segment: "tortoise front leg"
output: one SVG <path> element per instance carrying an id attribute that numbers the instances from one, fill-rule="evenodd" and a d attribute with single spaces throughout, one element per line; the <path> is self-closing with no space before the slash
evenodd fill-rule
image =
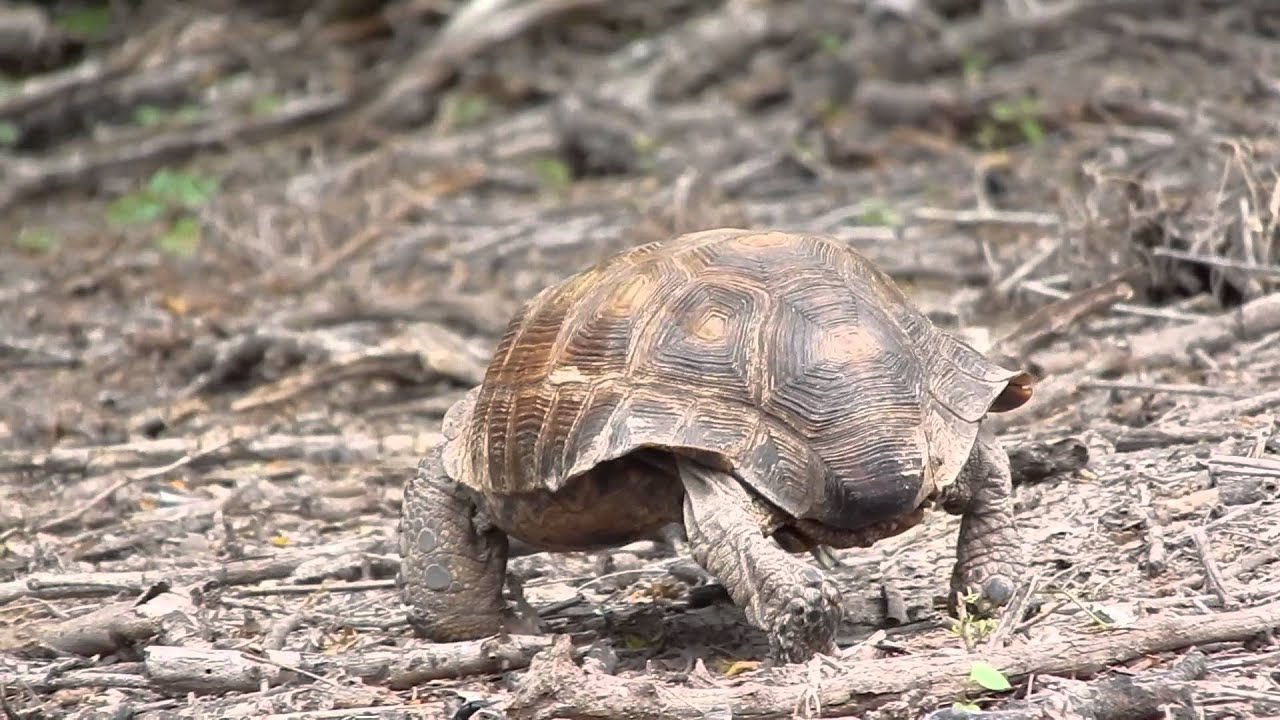
<path id="1" fill-rule="evenodd" d="M 507 536 L 487 521 L 463 488 L 446 475 L 442 461 L 442 446 L 437 446 L 422 459 L 404 491 L 400 531 L 401 567 L 398 582 L 410 625 L 418 635 L 440 642 L 474 639 L 497 633 L 506 626 L 505 618 L 508 613 L 502 596 L 507 556 Z"/>
<path id="2" fill-rule="evenodd" d="M 957 543 L 957 556 L 951 579 L 948 607 L 953 614 L 958 612 L 957 596 L 977 595 L 977 600 L 971 606 L 972 612 L 979 617 L 989 616 L 1011 600 L 1025 573 L 1022 540 L 1015 524 L 1012 503 L 1012 487 L 1009 458 L 990 430 L 982 427 L 967 462 L 956 481 L 945 493 L 941 504 L 945 511 L 962 516 Z"/>
<path id="3" fill-rule="evenodd" d="M 764 509 L 758 506 L 737 478 L 680 457 L 677 466 L 686 491 L 684 516 L 690 551 L 697 562 L 719 579 L 736 605 L 743 608 L 749 621 L 768 635 L 774 657 L 784 662 L 804 662 L 818 653 L 835 653 L 834 639 L 843 614 L 839 590 L 821 571 L 770 542 L 761 531 Z"/>

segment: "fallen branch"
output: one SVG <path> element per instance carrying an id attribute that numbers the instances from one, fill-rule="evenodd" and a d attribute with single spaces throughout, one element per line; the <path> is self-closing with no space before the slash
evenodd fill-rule
<path id="1" fill-rule="evenodd" d="M 172 586 L 209 582 L 225 586 L 251 584 L 267 580 L 293 577 L 299 570 L 326 558 L 347 556 L 357 554 L 381 555 L 387 551 L 386 541 L 380 538 L 366 538 L 361 540 L 341 542 L 321 546 L 283 550 L 266 557 L 231 561 L 222 564 L 140 571 L 66 573 L 35 573 L 16 580 L 0 583 L 0 606 L 22 598 L 50 599 L 112 595 L 121 593 L 138 594 L 162 581 Z M 379 559 L 387 573 L 394 572 L 394 568 Z"/>
<path id="2" fill-rule="evenodd" d="M 1083 319 L 1131 298 L 1134 292 L 1132 286 L 1121 276 L 1100 285 L 1063 298 L 1039 309 L 994 343 L 988 351 L 994 356 L 1012 358 L 1020 364 L 1027 354 L 1045 345 Z"/>
<path id="3" fill-rule="evenodd" d="M 317 367 L 307 369 L 262 387 L 232 403 L 232 409 L 241 412 L 290 400 L 308 391 L 344 380 L 374 376 L 391 377 L 418 385 L 446 378 L 467 387 L 479 384 L 483 378 L 486 358 L 478 346 L 444 327 L 431 323 L 415 323 L 408 326 L 400 333 L 376 346 L 335 357 Z"/>
<path id="4" fill-rule="evenodd" d="M 0 685 L 24 685 L 37 691 L 71 687 L 140 687 L 167 694 L 253 692 L 271 686 L 318 681 L 331 683 L 330 676 L 352 677 L 397 689 L 410 688 L 433 680 L 503 672 L 526 667 L 534 655 L 552 644 L 550 636 L 512 636 L 447 643 L 428 644 L 412 647 L 330 654 L 267 650 L 259 654 L 236 650 L 159 645 L 144 648 L 141 673 L 105 673 L 81 670 L 65 673 L 47 672 L 15 674 L 0 673 Z"/>
<path id="5" fill-rule="evenodd" d="M 198 151 L 238 142 L 260 140 L 332 115 L 346 107 L 352 98 L 348 93 L 336 92 L 314 97 L 306 97 L 286 102 L 280 109 L 268 116 L 237 117 L 172 132 L 149 135 L 135 143 L 123 144 L 117 139 L 107 147 L 95 148 L 90 152 L 37 160 L 6 160 L 1 167 L 5 181 L 0 187 L 0 210 L 7 209 L 15 203 L 41 194 L 71 187 L 81 187 L 134 170 L 138 166 L 146 167 L 186 157 Z"/>
<path id="6" fill-rule="evenodd" d="M 510 718 L 522 720 L 621 718 L 632 720 L 726 717 L 763 719 L 791 717 L 807 696 L 817 699 L 822 717 L 857 715 L 901 698 L 904 693 L 924 693 L 938 699 L 981 691 L 968 677 L 975 656 L 942 651 L 840 664 L 837 675 L 776 685 L 748 682 L 736 687 L 697 688 L 660 683 L 655 681 L 586 673 L 574 662 L 569 637 L 559 636 L 552 647 L 534 657 L 518 689 L 505 708 Z M 1072 638 L 1003 649 L 985 649 L 979 658 L 995 667 L 1013 682 L 1028 675 L 1080 675 L 1149 655 L 1208 643 L 1245 640 L 1280 626 L 1280 601 L 1265 605 L 1213 615 L 1165 616 L 1144 619 L 1126 627 L 1083 633 Z"/>
<path id="7" fill-rule="evenodd" d="M 509 8 L 505 2 L 477 2 L 473 0 L 456 13 L 436 39 L 403 64 L 400 72 L 359 115 L 362 119 L 396 126 L 420 121 L 429 112 L 431 95 L 449 80 L 462 63 L 547 21 L 570 12 L 608 5 L 601 0 L 533 0 Z"/>
<path id="8" fill-rule="evenodd" d="M 1193 424 L 1217 422 L 1256 414 L 1273 407 L 1280 406 L 1280 388 L 1236 401 L 1219 405 L 1209 405 L 1200 407 L 1186 416 L 1185 421 Z"/>
<path id="9" fill-rule="evenodd" d="M 1195 350 L 1207 353 L 1220 352 L 1239 342 L 1253 340 L 1280 330 L 1280 292 L 1253 300 L 1231 311 L 1192 323 L 1145 332 L 1127 339 L 1125 350 L 1116 349 L 1104 352 L 1080 369 L 1045 380 L 1037 385 L 1032 400 L 1021 408 L 989 417 L 987 422 L 998 432 L 1013 425 L 1029 422 L 1065 407 L 1084 382 L 1105 374 L 1174 366 L 1190 362 Z"/>
<path id="10" fill-rule="evenodd" d="M 231 444 L 232 440 L 226 440 L 194 455 L 186 455 L 166 465 L 121 478 L 89 499 L 66 512 L 39 525 L 38 532 L 52 532 L 76 521 L 99 503 L 104 501 L 119 490 L 131 484 L 155 478 L 187 465 L 203 456 L 215 453 Z"/>
<path id="11" fill-rule="evenodd" d="M 1237 426 L 1223 425 L 1172 426 L 1128 427 L 1107 423 L 1100 423 L 1094 428 L 1109 438 L 1114 445 L 1116 452 L 1132 452 L 1146 449 L 1168 447 L 1177 445 L 1219 441 L 1239 434 L 1242 430 Z"/>
<path id="12" fill-rule="evenodd" d="M 1155 672 L 1148 671 L 1134 676 L 1119 674 L 1092 682 L 1084 682 L 1062 678 L 1037 678 L 1037 691 L 1034 699 L 1013 701 L 1003 708 L 982 713 L 983 720 L 1054 720 L 1058 718 L 1080 718 L 1090 720 L 1126 720 L 1161 716 L 1166 706 L 1192 707 L 1192 682 L 1203 677 L 1207 671 L 1205 656 L 1196 650 L 1183 657 L 1171 670 Z M 923 720 L 961 719 L 960 715 L 950 714 L 948 710 L 939 710 L 927 716 Z"/>
<path id="13" fill-rule="evenodd" d="M 137 600 L 112 603 L 86 614 L 55 622 L 29 623 L 15 627 L 9 636 L 0 633 L 0 649 L 25 657 L 51 657 L 57 654 L 69 654 L 83 656 L 108 655 L 135 647 L 160 636 L 167 626 L 181 622 L 195 612 L 190 600 L 177 593 L 167 592 L 162 585 Z"/>
<path id="14" fill-rule="evenodd" d="M 166 24 L 162 24 L 155 32 L 149 32 L 135 38 L 104 58 L 91 57 L 71 67 L 24 81 L 11 93 L 0 99 L 0 118 L 20 124 L 24 115 L 35 112 L 102 86 L 131 72 L 146 55 L 154 50 L 156 44 L 167 30 Z"/>
<path id="15" fill-rule="evenodd" d="M 512 636 L 449 643 L 427 644 L 417 647 L 364 651 L 334 655 L 283 651 L 267 651 L 258 656 L 241 651 L 170 646 L 146 647 L 144 662 L 147 674 L 159 687 L 181 692 L 219 693 L 233 691 L 251 692 L 260 689 L 263 683 L 272 686 L 303 681 L 310 675 L 322 677 L 339 674 L 377 682 L 396 689 L 408 688 L 432 680 L 506 671 L 526 667 L 533 656 L 553 642 L 548 636 Z"/>
<path id="16" fill-rule="evenodd" d="M 966 53 L 979 49 L 993 61 L 1002 60 L 1017 52 L 1014 48 L 1040 47 L 1036 40 L 1045 33 L 1061 33 L 1066 26 L 1098 23 L 1115 15 L 1125 13 L 1142 15 L 1162 13 L 1177 4 L 1168 0 L 1156 2 L 1149 0 L 1071 0 L 1040 6 L 1033 12 L 1015 13 L 999 16 L 980 14 L 977 19 L 958 23 L 948 27 L 938 42 L 915 43 L 912 53 L 902 57 L 914 76 L 925 76 L 953 67 L 964 59 Z"/>

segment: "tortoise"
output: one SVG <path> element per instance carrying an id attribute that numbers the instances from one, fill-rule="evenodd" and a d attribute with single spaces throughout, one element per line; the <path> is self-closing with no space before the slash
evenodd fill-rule
<path id="1" fill-rule="evenodd" d="M 628 248 L 539 292 L 520 306 L 499 341 L 482 380 L 446 411 L 440 431 L 446 440 L 423 457 L 405 487 L 401 519 L 401 597 L 414 634 L 442 643 L 528 629 L 502 595 L 511 539 L 551 552 L 596 550 L 660 536 L 662 528 L 683 525 L 688 551 L 769 639 L 771 657 L 786 664 L 830 652 L 843 615 L 840 592 L 830 578 L 801 555 L 818 547 L 864 547 L 916 525 L 931 506 L 961 517 L 948 605 L 954 613 L 961 594 L 974 614 L 988 616 L 1008 603 L 1020 583 L 1024 557 L 1013 517 L 1009 458 L 982 419 L 1024 404 L 1032 392 L 1028 374 L 1003 367 L 929 321 L 882 270 L 834 236 L 721 227 L 682 234 Z"/>

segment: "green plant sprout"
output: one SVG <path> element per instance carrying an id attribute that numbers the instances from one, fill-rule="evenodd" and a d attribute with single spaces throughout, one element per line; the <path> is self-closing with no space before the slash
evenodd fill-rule
<path id="1" fill-rule="evenodd" d="M 58 244 L 58 237 L 51 231 L 45 228 L 23 228 L 18 234 L 14 241 L 17 248 L 26 252 L 34 254 L 43 254 L 54 250 Z"/>
<path id="2" fill-rule="evenodd" d="M 192 256 L 201 241 L 201 228 L 195 216 L 189 212 L 206 204 L 216 195 L 220 184 L 218 179 L 193 173 L 162 169 L 154 173 L 141 189 L 118 198 L 109 205 L 106 212 L 108 222 L 121 226 L 147 225 L 164 220 L 168 221 L 155 240 L 156 247 L 166 253 L 183 257 Z"/>
<path id="3" fill-rule="evenodd" d="M 974 602 L 979 598 L 975 591 L 962 598 L 962 602 L 958 604 L 958 618 L 953 621 L 949 629 L 950 633 L 960 638 L 970 650 L 993 633 L 998 625 L 998 620 L 994 618 L 975 618 L 969 615 L 966 609 L 967 605 Z"/>
<path id="4" fill-rule="evenodd" d="M 1021 98 L 993 101 L 988 109 L 989 120 L 984 121 L 977 130 L 976 141 L 985 148 L 992 149 L 1004 145 L 1012 144 L 1014 140 L 1008 135 L 1015 132 L 1023 141 L 1035 145 L 1043 143 L 1045 132 L 1039 120 L 1039 102 L 1035 97 L 1025 96 Z"/>

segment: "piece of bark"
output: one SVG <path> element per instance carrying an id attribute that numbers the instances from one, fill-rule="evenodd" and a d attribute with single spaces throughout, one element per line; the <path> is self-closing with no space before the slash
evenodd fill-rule
<path id="1" fill-rule="evenodd" d="M 1249 476 L 1230 476 L 1215 480 L 1219 490 L 1219 502 L 1225 506 L 1246 505 L 1263 502 L 1280 497 L 1280 481 L 1276 478 Z"/>
<path id="2" fill-rule="evenodd" d="M 823 717 L 858 715 L 917 691 L 939 699 L 979 690 L 967 677 L 973 662 L 979 659 L 991 664 L 1013 682 L 1029 674 L 1084 674 L 1147 655 L 1206 643 L 1244 640 L 1280 627 L 1280 602 L 1211 615 L 1149 617 L 1113 630 L 1095 630 L 1062 640 L 1002 649 L 985 649 L 979 656 L 937 652 L 839 664 L 839 674 L 810 682 L 802 675 L 794 682 L 773 684 L 747 683 L 735 687 L 693 688 L 676 686 L 649 679 L 632 679 L 586 674 L 574 662 L 568 636 L 558 636 L 553 646 L 535 657 L 505 709 L 513 720 L 612 718 L 619 720 L 700 719 L 722 713 L 725 717 L 788 718 L 808 694 L 817 696 Z"/>
<path id="3" fill-rule="evenodd" d="M 730 2 L 720 7 L 718 11 L 701 14 L 681 26 L 667 32 L 663 56 L 654 72 L 653 95 L 658 101 L 671 102 L 692 97 L 724 75 L 736 72 L 755 55 L 763 51 L 770 41 L 781 37 L 794 38 L 806 22 L 805 13 L 815 11 L 816 7 L 798 8 L 799 14 L 784 4 L 772 7 L 750 3 Z"/>
<path id="4" fill-rule="evenodd" d="M 46 9 L 30 4 L 6 3 L 0 4 L 0 63 L 20 66 L 22 70 L 30 70 L 60 60 L 72 44 L 68 35 L 52 22 Z"/>
<path id="5" fill-rule="evenodd" d="M 136 37 L 105 57 L 89 57 L 73 66 L 23 81 L 12 93 L 0 99 L 0 118 L 19 124 L 27 114 L 36 112 L 51 106 L 65 104 L 69 101 L 130 73 L 154 46 L 158 38 L 155 34 L 146 33 Z"/>
<path id="6" fill-rule="evenodd" d="M 903 591 L 892 582 L 886 580 L 881 582 L 881 590 L 884 603 L 884 619 L 891 626 L 907 625 L 911 620 L 907 602 Z"/>
<path id="7" fill-rule="evenodd" d="M 1079 438 L 1069 437 L 1050 443 L 1038 441 L 1018 444 L 1008 449 L 1011 473 L 1014 484 L 1029 484 L 1043 481 L 1047 479 L 1077 472 L 1087 466 L 1089 459 L 1089 449 Z"/>

